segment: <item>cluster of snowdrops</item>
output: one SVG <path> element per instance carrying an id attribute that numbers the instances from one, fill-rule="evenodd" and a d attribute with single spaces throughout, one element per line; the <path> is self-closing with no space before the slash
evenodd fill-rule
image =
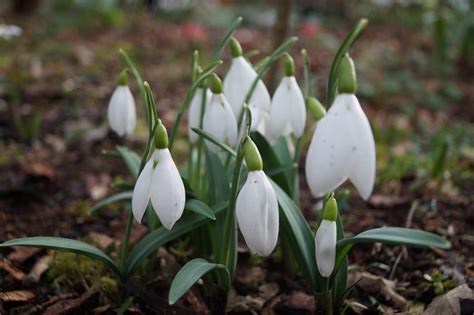
<path id="1" fill-rule="evenodd" d="M 334 191 L 349 178 L 364 201 L 371 195 L 375 183 L 376 155 L 373 134 L 368 120 L 356 96 L 357 81 L 354 63 L 347 53 L 368 23 L 362 19 L 348 35 L 337 52 L 329 73 L 326 109 L 314 96 L 307 52 L 303 51 L 304 72 L 302 90 L 295 75 L 294 62 L 288 51 L 297 38 L 290 38 L 268 56 L 253 65 L 232 34 L 242 21 L 239 17 L 230 27 L 226 35 L 218 45 L 208 65 L 201 66 L 197 50 L 192 56 L 190 87 L 179 109 L 170 135 L 158 116 L 151 86 L 143 79 L 132 61 L 124 51 L 119 51 L 127 66 L 119 77 L 119 84 L 113 94 L 108 107 L 108 119 L 111 129 L 121 136 L 133 134 L 137 120 L 135 101 L 127 82 L 129 74 L 136 78 L 148 126 L 147 144 L 141 156 L 124 147 L 117 147 L 115 154 L 123 159 L 135 179 L 133 183 L 121 185 L 128 190 L 103 200 L 94 210 L 111 203 L 126 200 L 132 203 L 118 262 L 90 244 L 65 238 L 35 237 L 11 240 L 0 246 L 35 246 L 71 251 L 101 260 L 111 268 L 124 284 L 140 265 L 153 262 L 154 255 L 159 247 L 180 237 L 190 236 L 194 257 L 176 275 L 170 287 L 169 300 L 172 305 L 201 278 L 212 311 L 218 313 L 223 311 L 235 271 L 237 260 L 238 229 L 252 254 L 268 257 L 274 251 L 280 235 L 284 257 L 298 264 L 301 275 L 314 291 L 319 312 L 328 314 L 339 312 L 350 289 L 347 285 L 347 254 L 355 244 L 378 242 L 396 245 L 449 248 L 449 242 L 434 234 L 418 230 L 388 227 L 378 228 L 345 238 Z M 302 149 L 302 138 L 309 120 L 313 121 L 310 128 L 314 130 L 305 161 L 306 180 L 314 197 L 322 199 L 322 210 L 316 223 L 315 236 L 299 208 L 299 181 L 298 166 Z M 176 165 L 171 154 L 180 123 L 186 112 L 188 116 L 189 160 L 180 171 Z M 261 77 L 281 58 L 284 64 L 284 75 L 271 97 Z M 150 233 L 129 251 L 128 245 L 132 224 L 146 222 Z M 221 66 L 220 54 L 228 47 L 233 58 L 222 82 L 214 71 Z"/>

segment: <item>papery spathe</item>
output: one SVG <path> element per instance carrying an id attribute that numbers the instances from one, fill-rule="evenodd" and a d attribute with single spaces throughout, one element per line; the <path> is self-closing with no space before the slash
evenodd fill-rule
<path id="1" fill-rule="evenodd" d="M 334 190 L 349 178 L 359 192 L 363 199 L 367 200 L 372 192 L 375 180 L 375 165 L 376 157 L 374 140 L 370 124 L 357 99 L 354 94 L 339 94 L 324 118 L 318 122 L 308 152 L 306 162 L 306 177 L 310 188 L 314 196 L 321 197 L 327 193 Z"/>
<path id="2" fill-rule="evenodd" d="M 132 135 L 136 125 L 136 109 L 134 99 L 132 93 L 127 85 L 119 85 L 115 90 L 112 95 L 111 99 L 108 106 L 108 118 L 109 124 L 112 130 L 116 132 L 120 136 L 124 136 L 125 134 Z"/>
<path id="3" fill-rule="evenodd" d="M 268 120 L 266 134 L 270 141 L 274 141 L 281 136 L 286 136 L 292 133 L 294 133 L 296 137 L 301 137 L 304 131 L 306 119 L 306 107 L 303 94 L 294 76 L 285 76 L 282 79 L 273 96 L 269 119 Z"/>
<path id="4" fill-rule="evenodd" d="M 155 212 L 166 229 L 171 230 L 173 226 L 183 213 L 186 199 L 185 188 L 178 170 L 174 162 L 168 149 L 156 149 L 151 158 L 146 164 L 138 178 L 133 192 L 132 201 L 132 210 L 136 221 L 140 224 L 150 199 Z"/>
<path id="5" fill-rule="evenodd" d="M 262 256 L 267 256 L 271 254 L 275 247 L 277 242 L 279 227 L 279 218 L 278 205 L 276 195 L 271 184 L 262 170 L 249 171 L 247 179 L 238 196 L 236 206 L 236 213 L 238 225 L 250 250 Z"/>
<path id="6" fill-rule="evenodd" d="M 232 147 L 236 146 L 238 139 L 236 118 L 223 93 L 212 95 L 210 103 L 206 108 L 203 120 L 203 130 L 213 135 L 218 140 Z M 209 150 L 213 152 L 218 152 L 219 147 L 206 139 L 206 144 Z"/>

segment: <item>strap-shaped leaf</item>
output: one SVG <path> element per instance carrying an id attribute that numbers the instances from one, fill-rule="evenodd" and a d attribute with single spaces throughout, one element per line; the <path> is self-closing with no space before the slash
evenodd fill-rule
<path id="1" fill-rule="evenodd" d="M 346 37 L 341 45 L 338 50 L 331 65 L 330 71 L 328 79 L 327 90 L 327 107 L 329 108 L 332 104 L 335 98 L 337 89 L 337 73 L 340 62 L 348 50 L 355 42 L 359 37 L 367 25 L 369 20 L 365 19 L 361 19 L 353 29 Z"/>
<path id="2" fill-rule="evenodd" d="M 102 208 L 110 204 L 114 203 L 118 201 L 129 200 L 131 200 L 133 193 L 133 191 L 128 191 L 116 194 L 115 194 L 106 198 L 102 200 L 92 207 L 89 211 L 89 213 L 93 213 Z"/>
<path id="3" fill-rule="evenodd" d="M 114 261 L 106 254 L 97 248 L 87 243 L 81 241 L 58 237 L 30 237 L 15 239 L 0 244 L 0 248 L 3 247 L 20 246 L 29 247 L 46 248 L 71 252 L 90 257 L 104 262 L 111 270 L 120 275 L 120 270 Z"/>
<path id="4" fill-rule="evenodd" d="M 201 137 L 209 141 L 218 146 L 227 152 L 234 157 L 238 156 L 237 155 L 236 151 L 226 144 L 223 143 L 217 139 L 211 134 L 201 129 L 197 128 L 193 128 L 191 129 Z"/>
<path id="5" fill-rule="evenodd" d="M 451 243 L 444 238 L 436 234 L 424 231 L 412 229 L 395 227 L 383 227 L 365 231 L 355 236 L 338 241 L 337 245 L 340 249 L 344 246 L 362 243 L 373 243 L 378 242 L 393 245 L 401 245 L 417 247 L 430 247 L 446 249 L 451 247 Z"/>
<path id="6" fill-rule="evenodd" d="M 138 176 L 140 165 L 141 160 L 137 153 L 134 152 L 125 147 L 117 146 L 117 150 L 131 173 L 136 179 Z"/>
<path id="7" fill-rule="evenodd" d="M 172 230 L 167 230 L 162 227 L 159 228 L 150 233 L 136 245 L 130 254 L 127 265 L 127 275 L 134 271 L 134 270 L 143 259 L 152 253 L 161 246 L 172 240 L 185 234 L 209 221 L 209 219 L 199 214 L 193 214 L 185 214 L 174 226 Z M 216 215 L 222 211 L 227 207 L 227 203 L 221 203 L 213 208 Z"/>
<path id="8" fill-rule="evenodd" d="M 187 201 L 185 205 L 185 209 L 189 210 L 196 213 L 200 214 L 212 220 L 216 219 L 214 212 L 208 205 L 201 201 L 197 199 L 192 199 Z"/>
<path id="9" fill-rule="evenodd" d="M 174 304 L 178 300 L 202 277 L 207 273 L 211 271 L 217 271 L 221 273 L 220 277 L 226 281 L 226 288 L 230 287 L 230 276 L 229 272 L 225 266 L 220 264 L 211 263 L 201 258 L 197 258 L 190 261 L 180 269 L 180 271 L 176 275 L 171 284 L 169 295 L 168 299 L 170 304 Z"/>
<path id="10" fill-rule="evenodd" d="M 315 253 L 314 238 L 311 229 L 302 214 L 293 201 L 274 181 L 270 179 L 271 182 L 276 194 L 280 208 L 280 221 L 285 234 L 290 242 L 295 257 L 305 277 L 310 283 L 313 288 L 316 288 L 316 280 L 317 274 L 315 258 Z"/>

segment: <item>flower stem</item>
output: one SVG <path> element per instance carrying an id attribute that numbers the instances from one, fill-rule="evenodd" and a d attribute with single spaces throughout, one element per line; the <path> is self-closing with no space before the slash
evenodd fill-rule
<path id="1" fill-rule="evenodd" d="M 126 227 L 123 241 L 122 241 L 120 257 L 120 266 L 122 274 L 123 275 L 126 273 L 127 269 L 126 265 L 127 263 L 128 248 L 131 231 L 132 226 L 133 222 L 133 217 L 132 212 L 130 209 L 128 212 L 128 218 Z"/>
<path id="2" fill-rule="evenodd" d="M 321 315 L 332 315 L 333 313 L 332 292 L 332 291 L 328 290 L 330 291 L 319 292 L 315 293 L 316 314 Z"/>

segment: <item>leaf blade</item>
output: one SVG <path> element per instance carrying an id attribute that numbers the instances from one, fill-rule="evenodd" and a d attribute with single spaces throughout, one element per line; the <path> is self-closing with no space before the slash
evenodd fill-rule
<path id="1" fill-rule="evenodd" d="M 214 270 L 220 270 L 225 276 L 221 278 L 226 279 L 227 288 L 230 286 L 230 276 L 229 272 L 225 266 L 220 264 L 211 263 L 201 258 L 197 258 L 190 261 L 184 265 L 176 275 L 171 284 L 168 301 L 172 305 L 183 296 L 199 279 L 207 273 Z"/>
<path id="2" fill-rule="evenodd" d="M 216 220 L 216 218 L 214 212 L 208 205 L 201 201 L 197 199 L 192 199 L 187 201 L 184 208 L 195 213 L 199 214 L 212 220 Z"/>
<path id="3" fill-rule="evenodd" d="M 131 199 L 133 195 L 133 191 L 128 191 L 116 194 L 115 194 L 104 199 L 99 202 L 88 210 L 90 214 L 94 213 L 98 210 L 110 204 L 114 203 L 118 201 L 128 200 L 132 200 Z"/>

